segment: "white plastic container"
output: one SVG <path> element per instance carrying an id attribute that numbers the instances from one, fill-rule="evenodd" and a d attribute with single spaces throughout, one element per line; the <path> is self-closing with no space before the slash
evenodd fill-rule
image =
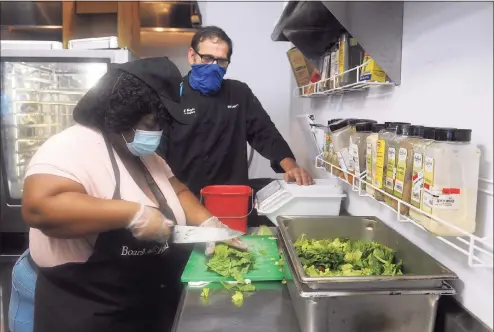
<path id="1" fill-rule="evenodd" d="M 284 180 L 274 181 L 259 191 L 256 196 L 256 208 L 259 215 L 265 215 L 277 226 L 276 218 L 280 215 L 307 216 L 334 216 L 339 215 L 340 211 L 341 201 L 346 195 L 340 186 L 330 179 L 316 179 L 314 185 L 308 186 L 300 186 L 295 183 L 286 183 Z"/>
<path id="2" fill-rule="evenodd" d="M 435 141 L 426 148 L 424 167 L 424 185 L 421 208 L 433 216 L 459 228 L 469 233 L 473 233 L 476 228 L 476 214 L 478 183 L 481 152 L 477 146 L 471 143 L 471 129 L 452 129 L 436 128 L 435 133 Z M 464 234 L 424 215 L 420 215 L 417 219 L 427 230 L 438 236 L 460 236 Z"/>

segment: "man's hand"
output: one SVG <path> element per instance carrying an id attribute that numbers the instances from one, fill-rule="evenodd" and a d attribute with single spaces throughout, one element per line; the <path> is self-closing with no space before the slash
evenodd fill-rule
<path id="1" fill-rule="evenodd" d="M 299 185 L 303 185 L 305 186 L 314 184 L 314 181 L 310 175 L 305 169 L 296 167 L 290 170 L 284 174 L 284 180 L 287 182 L 295 182 Z"/>
<path id="2" fill-rule="evenodd" d="M 312 185 L 315 183 L 313 179 L 309 173 L 304 169 L 299 167 L 293 159 L 289 158 L 285 158 L 280 164 L 283 169 L 285 170 L 284 179 L 287 182 L 295 182 L 299 185 Z"/>

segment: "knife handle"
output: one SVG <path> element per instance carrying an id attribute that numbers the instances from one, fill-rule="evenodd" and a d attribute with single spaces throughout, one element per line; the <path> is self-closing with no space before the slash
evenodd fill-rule
<path id="1" fill-rule="evenodd" d="M 169 233 L 167 238 L 166 239 L 166 243 L 167 241 L 169 245 L 170 244 L 174 243 L 175 234 L 174 236 L 175 230 L 175 225 L 170 225 L 169 228 Z"/>

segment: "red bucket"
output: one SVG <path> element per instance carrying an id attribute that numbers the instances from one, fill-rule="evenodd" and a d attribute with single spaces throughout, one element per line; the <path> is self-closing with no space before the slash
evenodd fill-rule
<path id="1" fill-rule="evenodd" d="M 249 214 L 248 210 L 249 198 L 252 194 L 252 190 L 249 186 L 235 185 L 215 185 L 204 187 L 201 191 L 201 198 L 204 202 L 206 208 L 223 223 L 232 229 L 240 231 L 245 233 L 247 230 L 247 218 Z"/>

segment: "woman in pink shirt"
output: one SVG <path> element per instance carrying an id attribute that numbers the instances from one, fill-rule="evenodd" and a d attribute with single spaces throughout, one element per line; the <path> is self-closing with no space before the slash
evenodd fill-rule
<path id="1" fill-rule="evenodd" d="M 175 65 L 165 57 L 137 61 L 118 66 L 110 71 L 83 97 L 74 110 L 75 125 L 47 140 L 32 158 L 27 170 L 23 193 L 22 211 L 24 219 L 30 226 L 30 254 L 26 257 L 37 270 L 34 313 L 34 332 L 165 332 L 171 329 L 181 290 L 180 275 L 187 258 L 188 250 L 181 246 L 169 246 L 167 242 L 170 225 L 185 224 L 212 227 L 226 227 L 208 212 L 188 189 L 174 175 L 164 160 L 154 153 L 161 139 L 163 124 L 167 121 L 184 121 L 178 101 L 181 76 Z M 244 247 L 240 241 L 234 240 L 231 244 L 238 247 Z"/>

